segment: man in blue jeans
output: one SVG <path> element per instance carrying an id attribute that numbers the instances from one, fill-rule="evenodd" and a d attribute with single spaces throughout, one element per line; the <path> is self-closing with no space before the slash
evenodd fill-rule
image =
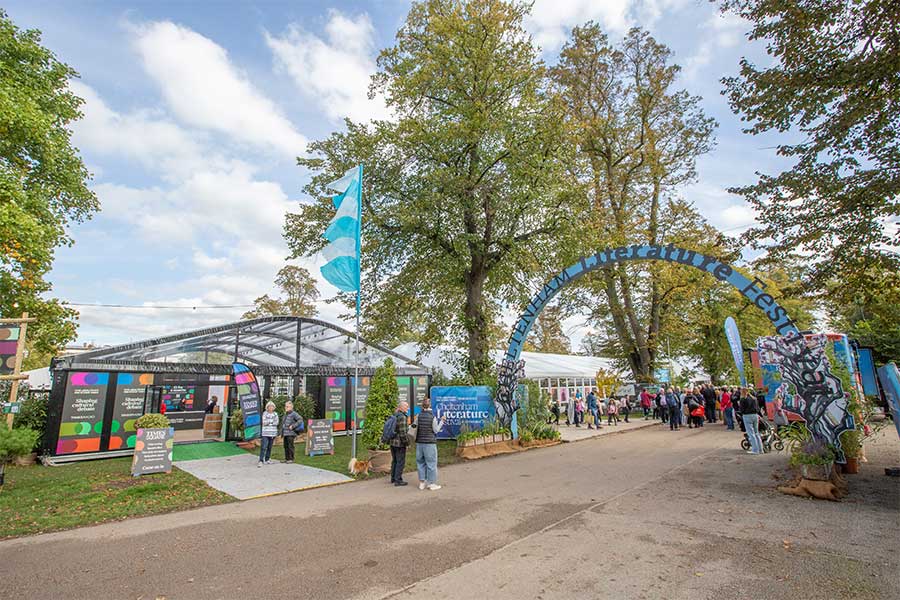
<path id="1" fill-rule="evenodd" d="M 746 429 L 746 434 L 751 445 L 751 450 L 747 452 L 754 455 L 759 455 L 763 454 L 763 447 L 761 438 L 759 434 L 759 404 L 756 397 L 747 390 L 742 390 L 740 405 L 742 416 L 742 420 Z"/>
<path id="2" fill-rule="evenodd" d="M 588 409 L 592 416 L 597 429 L 601 429 L 600 420 L 598 402 L 596 394 L 596 389 L 593 389 L 588 395 L 587 404 L 588 402 Z M 588 423 L 588 429 L 592 429 L 592 425 Z"/>

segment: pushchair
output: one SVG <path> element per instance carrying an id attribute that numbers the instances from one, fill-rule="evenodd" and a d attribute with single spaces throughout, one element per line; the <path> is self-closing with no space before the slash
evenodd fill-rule
<path id="1" fill-rule="evenodd" d="M 762 440 L 764 452 L 770 452 L 773 448 L 779 452 L 784 450 L 784 443 L 778 434 L 775 427 L 772 426 L 764 416 L 760 415 L 759 422 L 759 433 Z M 744 431 L 740 446 L 746 451 L 751 450 L 751 444 L 748 435 Z"/>

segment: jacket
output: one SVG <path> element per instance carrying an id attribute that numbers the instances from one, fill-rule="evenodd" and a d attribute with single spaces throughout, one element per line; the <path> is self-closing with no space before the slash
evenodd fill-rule
<path id="1" fill-rule="evenodd" d="M 598 405 L 596 395 L 592 392 L 587 396 L 588 402 L 588 409 L 592 411 L 597 409 Z"/>
<path id="2" fill-rule="evenodd" d="M 417 415 L 413 426 L 416 430 L 415 439 L 417 444 L 435 444 L 437 441 L 435 434 L 443 429 L 443 423 L 436 418 L 431 410 L 428 410 L 423 410 Z"/>
<path id="3" fill-rule="evenodd" d="M 298 423 L 302 423 L 303 419 L 296 411 L 292 410 L 286 414 L 282 423 L 281 431 L 282 436 L 287 437 L 293 437 L 297 436 L 297 432 L 293 431 Z"/>
<path id="4" fill-rule="evenodd" d="M 405 447 L 409 446 L 408 430 L 409 426 L 408 414 L 398 411 L 397 410 L 394 415 L 396 417 L 395 436 L 390 441 L 390 445 L 394 447 Z"/>
<path id="5" fill-rule="evenodd" d="M 266 437 L 276 437 L 278 434 L 279 417 L 277 413 L 273 411 L 273 412 L 264 411 L 262 414 L 262 419 L 261 436 Z"/>

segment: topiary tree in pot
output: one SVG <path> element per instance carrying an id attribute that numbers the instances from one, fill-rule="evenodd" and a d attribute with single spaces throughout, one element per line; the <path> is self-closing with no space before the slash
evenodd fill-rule
<path id="1" fill-rule="evenodd" d="M 361 442 L 362 446 L 370 451 L 370 459 L 374 470 L 380 472 L 389 472 L 390 466 L 390 459 L 389 446 L 380 443 L 384 424 L 394 411 L 399 397 L 399 390 L 396 379 L 396 370 L 392 359 L 386 358 L 382 366 L 377 368 L 372 378 L 366 402 L 366 417 L 363 423 Z"/>

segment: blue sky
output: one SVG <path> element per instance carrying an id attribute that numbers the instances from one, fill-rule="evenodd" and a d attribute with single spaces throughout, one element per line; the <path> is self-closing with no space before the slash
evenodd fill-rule
<path id="1" fill-rule="evenodd" d="M 82 75 L 71 87 L 86 100 L 85 119 L 75 125 L 75 141 L 94 176 L 92 184 L 104 208 L 89 222 L 73 227 L 74 247 L 59 249 L 51 277 L 55 295 L 69 302 L 184 307 L 250 304 L 258 295 L 272 292 L 272 280 L 288 253 L 281 235 L 284 214 L 308 199 L 301 192 L 307 176 L 294 162 L 307 143 L 341 127 L 343 115 L 358 120 L 386 115 L 382 100 L 365 97 L 378 50 L 390 44 L 410 5 L 407 1 L 336 2 L 60 2 L 7 0 L 3 6 L 18 26 L 42 30 L 44 44 Z M 780 164 L 774 154 L 775 138 L 741 134 L 741 124 L 721 95 L 720 77 L 736 73 L 741 55 L 765 62 L 762 45 L 746 42 L 747 23 L 718 15 L 713 4 L 702 0 L 537 0 L 528 28 L 552 63 L 570 28 L 591 19 L 602 23 L 614 39 L 632 25 L 641 25 L 674 51 L 676 62 L 684 67 L 681 86 L 702 97 L 705 110 L 719 122 L 716 149 L 699 162 L 699 180 L 681 192 L 715 225 L 736 235 L 754 220 L 753 212 L 725 188 L 754 180 L 754 171 L 772 171 Z M 245 309 L 82 308 L 78 339 L 107 345 L 235 320 Z M 321 317 L 335 320 L 341 308 L 321 302 Z M 319 278 L 323 300 L 333 296 L 336 290 Z M 317 277 L 321 259 L 302 262 Z M 566 322 L 578 339 L 577 321 Z"/>

